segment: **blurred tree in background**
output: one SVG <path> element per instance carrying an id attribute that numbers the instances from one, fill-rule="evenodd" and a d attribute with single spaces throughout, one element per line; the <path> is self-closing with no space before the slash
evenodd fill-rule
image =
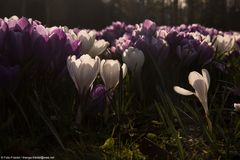
<path id="1" fill-rule="evenodd" d="M 31 17 L 35 19 L 38 19 L 49 26 L 56 25 L 66 25 L 71 27 L 92 28 L 100 29 L 108 25 L 113 21 L 120 20 L 129 23 L 138 23 L 147 18 L 152 19 L 160 25 L 178 25 L 182 23 L 192 24 L 193 23 L 199 23 L 209 27 L 213 27 L 225 30 L 240 30 L 240 23 L 239 19 L 240 15 L 240 0 L 6 0 L 1 3 L 0 17 L 8 17 L 12 15 Z"/>

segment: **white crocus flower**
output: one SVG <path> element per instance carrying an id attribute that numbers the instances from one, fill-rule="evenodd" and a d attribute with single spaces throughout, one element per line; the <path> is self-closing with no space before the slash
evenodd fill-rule
<path id="1" fill-rule="evenodd" d="M 86 93 L 88 90 L 92 85 L 98 74 L 100 66 L 100 58 L 96 56 L 95 59 L 91 58 L 89 55 L 83 55 L 78 59 L 77 60 L 75 55 L 73 56 L 69 56 L 67 60 L 67 67 L 71 77 L 74 82 L 75 85 L 81 95 Z"/>
<path id="2" fill-rule="evenodd" d="M 224 53 L 229 52 L 233 50 L 235 46 L 235 41 L 236 41 L 234 36 L 230 35 L 226 35 L 222 36 L 221 35 L 217 35 L 215 39 L 214 46 L 216 48 L 217 52 L 222 53 Z"/>
<path id="3" fill-rule="evenodd" d="M 104 52 L 109 45 L 109 43 L 108 42 L 102 39 L 100 40 L 96 40 L 96 32 L 93 30 L 89 31 L 89 32 L 86 30 L 81 30 L 78 34 L 77 36 L 80 41 L 81 41 L 82 45 L 81 53 L 84 54 L 88 54 L 92 57 L 98 56 L 99 55 Z"/>
<path id="4" fill-rule="evenodd" d="M 234 111 L 240 113 L 240 103 L 234 103 Z"/>
<path id="5" fill-rule="evenodd" d="M 99 55 L 104 52 L 109 45 L 110 44 L 106 41 L 102 39 L 100 40 L 95 40 L 94 44 L 93 45 L 88 53 L 90 56 L 94 57 Z"/>
<path id="6" fill-rule="evenodd" d="M 190 91 L 185 89 L 178 86 L 174 86 L 174 90 L 178 93 L 184 95 L 195 95 L 199 100 L 203 106 L 206 114 L 208 114 L 208 108 L 207 99 L 207 95 L 210 83 L 210 77 L 208 71 L 206 69 L 202 69 L 202 75 L 195 71 L 190 72 L 188 79 L 190 84 L 195 90 L 195 92 Z"/>
<path id="7" fill-rule="evenodd" d="M 132 71 L 130 72 L 138 72 L 136 73 L 140 72 L 141 69 L 144 63 L 145 57 L 144 59 L 144 55 L 142 51 L 136 48 L 130 47 L 124 51 L 123 54 L 122 58 L 123 62 L 127 64 L 128 68 Z"/>
<path id="8" fill-rule="evenodd" d="M 77 35 L 82 44 L 82 46 L 81 53 L 83 54 L 87 54 L 89 52 L 93 45 L 95 41 L 96 36 L 96 32 L 95 31 L 91 31 L 89 32 L 86 30 L 82 30 L 77 34 L 79 35 Z"/>
<path id="9" fill-rule="evenodd" d="M 122 78 L 124 78 L 125 77 L 127 72 L 127 68 L 126 64 L 124 64 L 121 66 L 118 60 L 103 60 L 101 61 L 100 70 L 100 74 L 107 90 L 112 90 L 118 85 L 120 77 L 120 72 L 122 67 Z"/>
<path id="10" fill-rule="evenodd" d="M 178 86 L 174 86 L 174 88 L 175 92 L 179 93 L 179 94 L 188 96 L 189 95 L 194 95 L 198 98 L 202 105 L 204 109 L 205 113 L 209 128 L 210 131 L 212 131 L 212 125 L 210 120 L 208 116 L 209 112 L 208 110 L 208 106 L 207 95 L 210 84 L 210 77 L 208 72 L 206 69 L 202 69 L 202 75 L 195 71 L 190 72 L 189 77 L 188 75 L 189 84 L 194 88 L 195 92 L 190 91 L 185 89 Z"/>

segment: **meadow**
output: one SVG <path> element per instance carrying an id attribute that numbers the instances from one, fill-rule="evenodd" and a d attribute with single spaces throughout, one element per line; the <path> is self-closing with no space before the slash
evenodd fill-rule
<path id="1" fill-rule="evenodd" d="M 13 17 L 0 19 L 0 156 L 52 156 L 56 159 L 79 159 L 90 160 L 95 159 L 152 160 L 167 159 L 171 160 L 178 159 L 216 159 L 220 160 L 240 158 L 240 33 L 236 31 L 221 31 L 214 28 L 205 27 L 199 24 L 172 26 L 161 26 L 148 19 L 138 24 L 127 24 L 123 22 L 115 22 L 101 30 L 77 28 L 69 28 L 65 26 L 46 26 L 39 21 L 24 17 L 11 16 Z"/>

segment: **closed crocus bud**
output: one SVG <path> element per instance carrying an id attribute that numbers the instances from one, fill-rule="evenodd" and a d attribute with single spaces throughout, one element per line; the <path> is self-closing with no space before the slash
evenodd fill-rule
<path id="1" fill-rule="evenodd" d="M 122 75 L 123 79 L 125 77 L 127 72 L 127 68 L 126 64 L 123 64 L 121 68 L 121 66 L 118 60 L 103 60 L 101 61 L 100 70 L 100 74 L 103 81 L 107 90 L 112 90 L 118 85 L 120 77 L 120 72 L 122 67 Z"/>
<path id="2" fill-rule="evenodd" d="M 90 56 L 94 57 L 99 55 L 105 51 L 109 44 L 109 43 L 102 39 L 103 40 L 95 40 L 94 44 L 93 45 L 88 53 Z"/>
<path id="3" fill-rule="evenodd" d="M 75 84 L 75 85 L 78 90 L 80 95 L 86 94 L 86 93 L 93 83 L 96 78 L 99 71 L 100 63 L 100 58 L 96 56 L 95 59 L 92 58 L 88 55 L 83 55 L 78 59 L 77 60 L 75 55 L 71 57 L 69 56 L 67 60 L 67 67 L 70 75 Z"/>
<path id="4" fill-rule="evenodd" d="M 82 31 L 78 32 L 78 35 L 77 35 L 82 44 L 82 46 L 81 53 L 83 54 L 87 54 L 89 52 L 93 45 L 95 41 L 96 33 L 95 31 L 91 31 L 89 32 L 86 30 L 80 30 Z"/>
<path id="5" fill-rule="evenodd" d="M 128 68 L 132 71 L 130 72 L 140 72 L 141 69 L 144 63 L 144 55 L 142 51 L 136 48 L 130 47 L 129 48 L 125 50 L 122 56 L 122 58 L 123 62 L 127 64 Z"/>

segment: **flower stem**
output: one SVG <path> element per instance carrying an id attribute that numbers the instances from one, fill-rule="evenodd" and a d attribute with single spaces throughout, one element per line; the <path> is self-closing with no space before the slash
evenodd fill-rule
<path id="1" fill-rule="evenodd" d="M 208 126 L 209 131 L 212 133 L 212 123 L 208 115 L 206 113 L 205 117 L 206 115 L 206 118 Z"/>

